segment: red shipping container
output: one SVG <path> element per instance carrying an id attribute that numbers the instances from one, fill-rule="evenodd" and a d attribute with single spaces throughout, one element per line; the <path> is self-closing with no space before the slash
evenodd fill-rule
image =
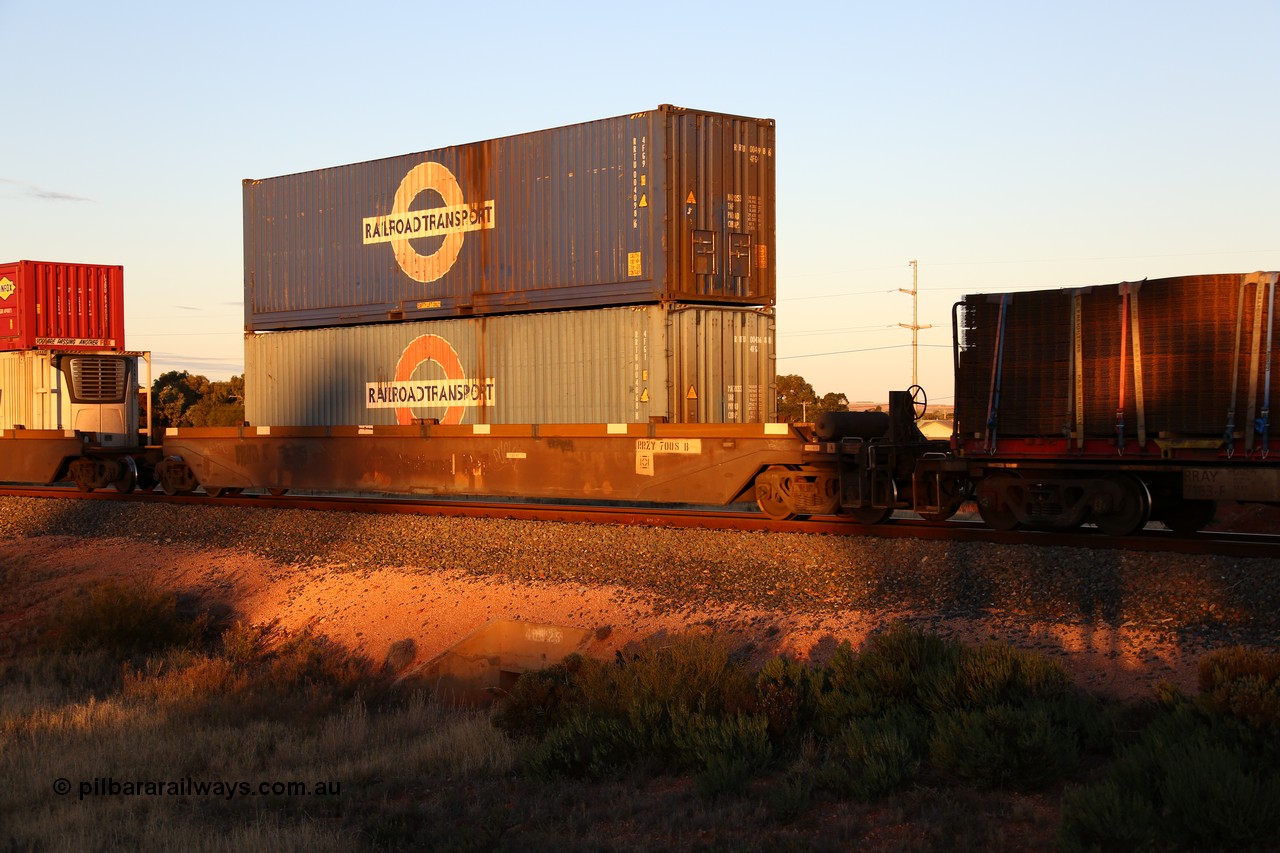
<path id="1" fill-rule="evenodd" d="M 35 349 L 96 350 L 124 351 L 123 266 L 30 261 L 0 263 L 0 351 Z"/>

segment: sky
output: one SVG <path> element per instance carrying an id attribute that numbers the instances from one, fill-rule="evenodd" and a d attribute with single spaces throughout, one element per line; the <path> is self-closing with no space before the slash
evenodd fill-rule
<path id="1" fill-rule="evenodd" d="M 881 401 L 912 382 L 912 297 L 899 291 L 918 283 L 918 374 L 932 402 L 952 399 L 950 306 L 965 294 L 1079 286 L 1190 274 L 1280 269 L 1280 70 L 1271 47 L 1280 33 L 1280 2 L 1242 2 L 846 2 L 448 3 L 160 3 L 0 0 L 0 258 L 124 264 L 128 346 L 152 351 L 156 373 L 177 368 L 221 380 L 243 371 L 242 181 L 415 152 L 652 109 L 662 103 L 777 120 L 777 372 L 801 374 L 821 393 L 842 392 L 855 401 Z"/>

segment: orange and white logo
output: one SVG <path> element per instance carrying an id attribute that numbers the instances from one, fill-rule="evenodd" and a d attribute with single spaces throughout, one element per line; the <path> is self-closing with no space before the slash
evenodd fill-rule
<path id="1" fill-rule="evenodd" d="M 395 195 L 391 213 L 363 218 L 363 241 L 365 245 L 391 243 L 397 262 L 405 273 L 417 281 L 426 283 L 438 280 L 448 272 L 457 259 L 467 232 L 495 228 L 495 204 L 492 199 L 481 202 L 468 203 L 455 176 L 448 168 L 437 162 L 427 161 L 411 169 L 402 181 Z M 411 211 L 410 206 L 425 192 L 432 192 L 443 201 L 443 206 Z M 429 254 L 422 254 L 412 245 L 412 241 L 431 237 L 444 237 L 437 248 Z"/>
<path id="2" fill-rule="evenodd" d="M 412 424 L 414 408 L 445 408 L 440 424 L 460 424 L 466 408 L 494 405 L 494 382 L 493 378 L 475 379 L 466 377 L 458 354 L 447 340 L 437 335 L 423 335 L 412 341 L 403 351 L 397 364 L 394 382 L 366 382 L 366 408 L 395 408 L 398 425 Z M 445 374 L 443 379 L 414 378 L 418 368 L 429 362 L 434 364 Z"/>

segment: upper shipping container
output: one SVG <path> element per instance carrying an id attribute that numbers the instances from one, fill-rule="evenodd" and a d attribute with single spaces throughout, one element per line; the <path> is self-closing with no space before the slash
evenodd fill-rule
<path id="1" fill-rule="evenodd" d="M 0 264 L 0 351 L 35 349 L 104 350 L 120 351 L 124 348 L 123 266 L 97 265 L 23 260 Z"/>
<path id="2" fill-rule="evenodd" d="M 245 313 L 246 332 L 661 302 L 773 305 L 776 290 L 774 121 L 662 106 L 656 110 L 396 157 L 244 183 Z"/>

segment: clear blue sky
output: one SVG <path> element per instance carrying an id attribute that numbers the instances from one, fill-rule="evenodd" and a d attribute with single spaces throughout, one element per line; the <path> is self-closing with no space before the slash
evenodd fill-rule
<path id="1" fill-rule="evenodd" d="M 665 103 L 777 119 L 779 373 L 802 373 L 818 389 L 876 401 L 911 380 L 910 319 L 911 259 L 919 260 L 921 341 L 921 380 L 933 399 L 950 399 L 950 305 L 966 292 L 1072 286 L 1182 274 L 1280 269 L 1280 76 L 1273 46 L 1280 31 L 1280 2 L 1260 2 L 743 3 L 103 3 L 0 2 L 0 260 L 39 259 L 124 264 L 130 346 L 154 351 L 157 370 L 186 369 L 220 379 L 242 370 L 241 180 L 373 159 L 633 112 Z"/>

